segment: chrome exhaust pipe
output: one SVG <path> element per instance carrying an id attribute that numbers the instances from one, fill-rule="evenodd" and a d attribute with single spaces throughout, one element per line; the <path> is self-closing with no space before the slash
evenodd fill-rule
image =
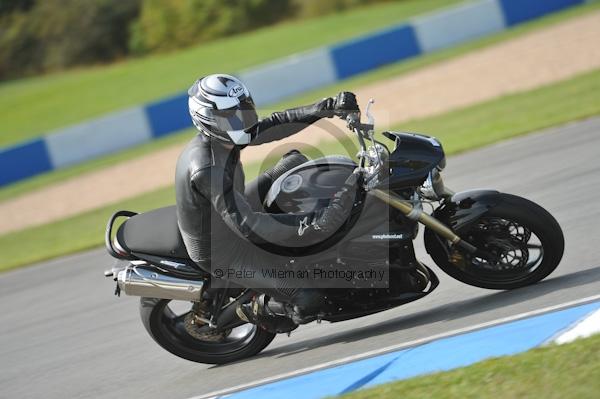
<path id="1" fill-rule="evenodd" d="M 137 296 L 164 299 L 191 301 L 200 301 L 202 290 L 204 283 L 200 281 L 183 279 L 167 275 L 157 269 L 132 265 L 119 271 L 116 278 L 119 289 L 129 296 Z"/>

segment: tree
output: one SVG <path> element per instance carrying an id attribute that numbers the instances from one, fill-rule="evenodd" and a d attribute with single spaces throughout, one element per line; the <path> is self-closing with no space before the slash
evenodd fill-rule
<path id="1" fill-rule="evenodd" d="M 242 32 L 289 18 L 293 14 L 294 8 L 291 0 L 144 0 L 140 17 L 134 25 L 132 34 L 131 49 L 137 53 L 178 48 L 225 36 Z"/>
<path id="2" fill-rule="evenodd" d="M 36 72 L 54 70 L 76 65 L 109 61 L 128 54 L 129 25 L 139 14 L 140 0 L 97 0 L 91 1 L 69 0 L 45 0 L 36 2 L 19 1 L 19 6 L 13 4 L 11 9 L 3 0 L 3 9 L 8 11 L 0 16 L 0 78 L 10 78 Z"/>

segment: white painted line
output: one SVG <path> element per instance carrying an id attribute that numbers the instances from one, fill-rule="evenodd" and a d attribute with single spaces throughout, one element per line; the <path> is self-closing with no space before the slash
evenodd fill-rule
<path id="1" fill-rule="evenodd" d="M 597 333 L 600 333 L 600 308 L 579 321 L 573 326 L 571 326 L 568 330 L 561 333 L 558 337 L 554 339 L 554 343 L 561 344 L 569 343 L 579 338 L 585 338 Z"/>
<path id="2" fill-rule="evenodd" d="M 306 374 L 316 371 L 341 365 L 410 347 L 422 345 L 436 340 L 466 333 L 510 322 L 535 316 L 554 311 L 560 310 L 574 306 L 600 300 L 600 294 L 564 303 L 522 313 L 467 327 L 462 328 L 407 342 L 401 343 L 378 349 L 323 363 L 286 373 L 285 373 L 229 388 L 189 398 L 190 399 L 215 399 L 230 394 L 281 380 Z"/>

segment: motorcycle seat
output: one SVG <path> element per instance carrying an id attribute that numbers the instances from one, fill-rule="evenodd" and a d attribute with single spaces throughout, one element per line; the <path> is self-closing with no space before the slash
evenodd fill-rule
<path id="1" fill-rule="evenodd" d="M 116 234 L 116 240 L 121 247 L 129 253 L 139 253 L 164 257 L 173 258 L 190 259 L 180 233 L 177 222 L 176 206 L 169 206 L 133 216 L 125 221 L 119 228 Z"/>

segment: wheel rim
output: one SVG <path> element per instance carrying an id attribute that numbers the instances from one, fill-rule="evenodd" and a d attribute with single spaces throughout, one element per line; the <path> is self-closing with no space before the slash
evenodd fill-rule
<path id="1" fill-rule="evenodd" d="M 195 334 L 190 328 L 191 304 L 188 302 L 176 301 L 165 301 L 155 307 L 154 314 L 154 319 L 157 327 L 161 335 L 167 339 L 171 344 L 186 351 L 194 351 L 206 354 L 223 355 L 238 351 L 244 348 L 256 337 L 258 330 L 256 326 L 252 324 L 245 324 L 227 331 L 227 332 L 220 337 L 211 337 L 211 339 L 200 339 L 201 335 Z M 199 331 L 207 331 L 205 328 Z"/>
<path id="2" fill-rule="evenodd" d="M 495 255 L 498 259 L 496 262 L 473 256 L 460 249 L 455 249 L 451 259 L 458 252 L 459 261 L 452 261 L 467 274 L 483 282 L 502 283 L 514 283 L 524 280 L 537 270 L 544 260 L 544 249 L 540 237 L 531 229 L 516 221 L 499 217 L 483 217 L 464 235 L 466 240 L 481 249 Z"/>

